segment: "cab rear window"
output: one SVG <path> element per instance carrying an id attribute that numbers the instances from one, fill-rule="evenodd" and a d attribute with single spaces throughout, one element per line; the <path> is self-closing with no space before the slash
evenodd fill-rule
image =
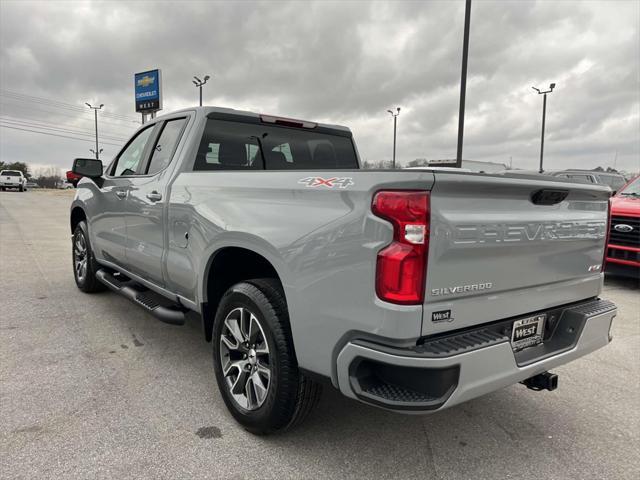
<path id="1" fill-rule="evenodd" d="M 247 123 L 210 119 L 207 123 L 194 165 L 194 170 L 320 170 L 357 169 L 358 165 L 355 149 L 351 137 L 303 128 L 295 128 L 266 125 L 259 123 Z"/>

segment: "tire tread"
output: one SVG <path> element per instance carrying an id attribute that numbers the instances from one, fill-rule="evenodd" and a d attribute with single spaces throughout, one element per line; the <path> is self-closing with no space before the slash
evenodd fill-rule
<path id="1" fill-rule="evenodd" d="M 87 275 L 83 284 L 79 284 L 75 273 L 75 265 L 73 265 L 74 269 L 74 277 L 77 287 L 82 291 L 86 293 L 97 293 L 105 290 L 106 286 L 99 281 L 95 275 L 98 268 L 89 239 L 87 226 L 85 221 L 80 221 L 77 226 L 72 237 L 72 265 L 73 263 L 73 251 L 75 238 L 79 230 L 84 235 L 87 248 L 88 259 L 87 266 Z"/>
<path id="2" fill-rule="evenodd" d="M 273 404 L 269 420 L 261 425 L 252 425 L 248 422 L 243 421 L 242 415 L 232 410 L 236 418 L 248 430 L 254 433 L 263 435 L 288 430 L 301 423 L 308 415 L 320 398 L 321 386 L 301 373 L 298 368 L 291 331 L 288 310 L 282 289 L 277 279 L 269 278 L 257 278 L 247 280 L 232 286 L 222 298 L 220 305 L 224 305 L 226 297 L 235 293 L 240 293 L 259 303 L 265 314 L 275 320 L 271 322 L 270 329 L 279 360 L 278 383 L 278 398 Z M 214 355 L 217 350 L 215 346 L 215 326 L 214 329 Z"/>

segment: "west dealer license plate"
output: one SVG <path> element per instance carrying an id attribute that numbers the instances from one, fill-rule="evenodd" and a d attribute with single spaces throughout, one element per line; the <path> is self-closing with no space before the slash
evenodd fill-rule
<path id="1" fill-rule="evenodd" d="M 515 321 L 513 325 L 511 341 L 512 347 L 515 351 L 542 343 L 546 316 L 544 315 L 538 315 L 536 316 Z"/>

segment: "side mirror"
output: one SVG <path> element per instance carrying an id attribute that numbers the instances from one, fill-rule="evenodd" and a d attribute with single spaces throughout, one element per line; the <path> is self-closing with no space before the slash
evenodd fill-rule
<path id="1" fill-rule="evenodd" d="M 91 178 L 97 178 L 103 176 L 103 166 L 101 161 L 96 159 L 76 158 L 73 163 L 72 172 L 78 175 Z"/>

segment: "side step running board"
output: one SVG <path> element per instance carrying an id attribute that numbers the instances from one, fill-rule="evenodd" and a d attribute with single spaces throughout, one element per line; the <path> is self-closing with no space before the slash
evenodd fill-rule
<path id="1" fill-rule="evenodd" d="M 178 304 L 162 305 L 170 302 L 154 292 L 147 290 L 142 291 L 138 290 L 132 286 L 132 282 L 123 282 L 105 270 L 101 269 L 96 272 L 97 279 L 115 292 L 120 294 L 144 308 L 159 320 L 165 323 L 176 325 L 184 325 L 185 321 L 185 309 Z"/>

